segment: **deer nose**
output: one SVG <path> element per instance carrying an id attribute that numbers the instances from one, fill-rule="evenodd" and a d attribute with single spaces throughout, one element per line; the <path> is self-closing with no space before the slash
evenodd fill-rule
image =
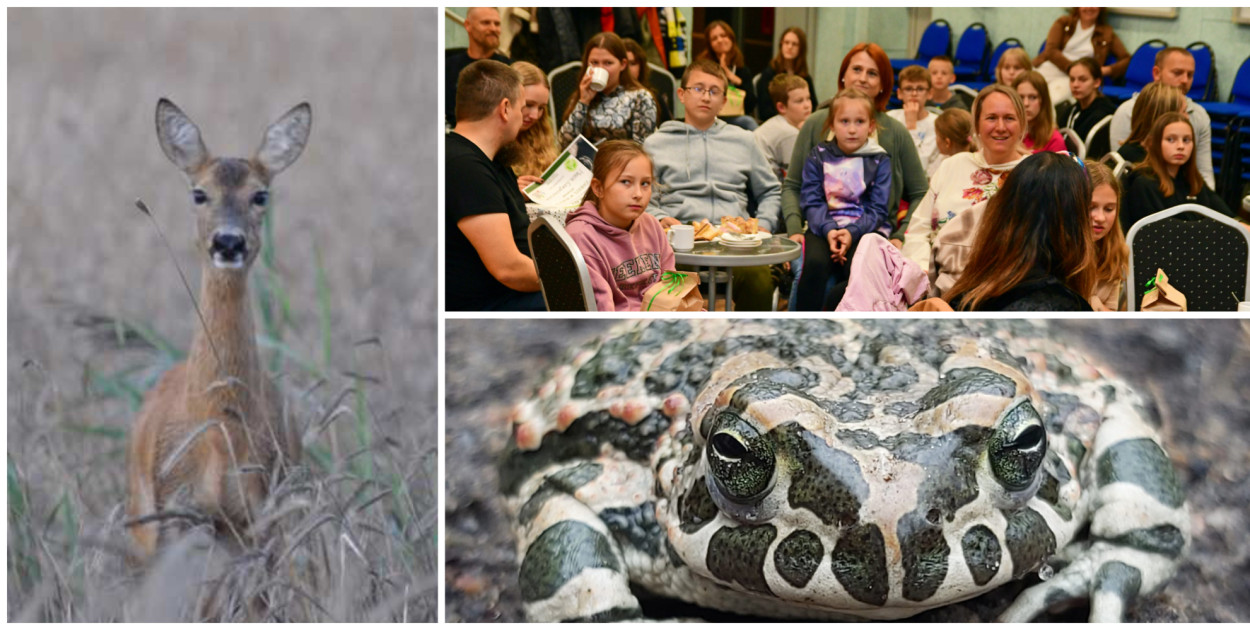
<path id="1" fill-rule="evenodd" d="M 237 261 L 245 258 L 247 251 L 247 246 L 245 237 L 241 234 L 232 232 L 218 232 L 213 235 L 210 249 L 211 253 L 224 259 L 230 261 Z"/>

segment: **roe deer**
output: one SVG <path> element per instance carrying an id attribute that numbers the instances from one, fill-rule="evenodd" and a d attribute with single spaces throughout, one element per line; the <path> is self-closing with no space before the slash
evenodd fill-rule
<path id="1" fill-rule="evenodd" d="M 273 480 L 301 457 L 300 437 L 292 422 L 284 421 L 279 393 L 260 366 L 247 285 L 247 274 L 261 247 L 261 223 L 269 205 L 268 188 L 273 177 L 293 163 L 304 149 L 311 129 L 311 110 L 307 102 L 294 107 L 266 130 L 262 143 L 251 159 L 211 157 L 195 124 L 171 101 L 161 98 L 156 107 L 156 131 L 163 153 L 187 175 L 197 222 L 196 248 L 201 255 L 200 317 L 186 361 L 171 368 L 147 394 L 130 437 L 128 453 L 128 525 L 144 561 L 155 555 L 165 520 L 161 514 L 177 502 L 211 519 L 220 539 L 244 540 Z"/>

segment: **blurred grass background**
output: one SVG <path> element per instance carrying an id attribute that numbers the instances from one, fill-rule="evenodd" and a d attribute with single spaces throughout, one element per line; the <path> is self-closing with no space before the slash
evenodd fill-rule
<path id="1" fill-rule="evenodd" d="M 431 9 L 13 9 L 8 12 L 8 323 L 8 617 L 12 621 L 196 620 L 212 601 L 220 619 L 431 621 L 437 609 L 436 234 L 436 169 L 437 67 L 426 59 L 436 47 L 435 11 Z M 154 228 L 132 205 L 142 196 L 160 224 L 195 289 L 200 260 L 192 249 L 193 217 L 184 178 L 160 151 L 152 127 L 156 100 L 170 97 L 197 123 L 214 155 L 251 156 L 268 124 L 301 100 L 313 104 L 313 130 L 303 157 L 276 179 L 265 253 L 250 273 L 263 359 L 305 432 L 305 467 L 277 488 L 284 499 L 263 515 L 282 525 L 270 545 L 231 559 L 191 535 L 146 575 L 123 570 L 124 442 L 144 390 L 185 353 L 197 322 L 189 299 Z"/>

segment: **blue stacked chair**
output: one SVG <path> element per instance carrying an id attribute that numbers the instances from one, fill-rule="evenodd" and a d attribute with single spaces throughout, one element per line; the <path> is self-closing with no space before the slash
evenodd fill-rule
<path id="1" fill-rule="evenodd" d="M 970 80 L 975 80 L 983 76 L 986 62 L 991 50 L 991 46 L 985 24 L 978 22 L 970 25 L 961 34 L 954 58 L 954 72 L 957 80 L 961 77 Z"/>
<path id="2" fill-rule="evenodd" d="M 1192 84 L 1187 96 L 1192 101 L 1203 101 L 1210 100 L 1218 92 L 1214 53 L 1208 44 L 1200 41 L 1192 43 L 1186 47 L 1193 57 L 1195 62 L 1195 69 Z"/>
<path id="3" fill-rule="evenodd" d="M 1021 42 L 1015 38 L 1007 38 L 998 45 L 994 50 L 989 62 L 985 67 L 982 75 L 973 80 L 961 81 L 958 83 L 978 92 L 995 80 L 994 71 L 998 64 L 1000 58 L 1005 51 L 1011 48 L 1023 47 Z"/>
<path id="4" fill-rule="evenodd" d="M 1232 84 L 1229 102 L 1205 101 L 1198 103 L 1209 113 L 1212 130 L 1212 159 L 1215 172 L 1218 192 L 1232 208 L 1240 208 L 1240 193 L 1246 181 L 1250 179 L 1250 135 L 1246 128 L 1250 120 L 1250 57 L 1247 57 L 1240 66 Z"/>
<path id="5" fill-rule="evenodd" d="M 1153 82 L 1153 74 L 1154 60 L 1157 53 L 1168 46 L 1164 40 L 1154 39 L 1142 44 L 1131 56 L 1128 68 L 1122 86 L 1108 86 L 1104 83 L 1102 91 L 1105 96 L 1114 100 L 1125 101 L 1129 99 L 1147 84 Z"/>
<path id="6" fill-rule="evenodd" d="M 895 75 L 902 69 L 911 65 L 918 65 L 927 66 L 928 62 L 932 57 L 940 55 L 949 55 L 951 46 L 951 31 L 949 23 L 945 20 L 939 19 L 933 21 L 926 27 L 917 50 L 917 57 L 912 59 L 894 59 L 890 61 Z"/>

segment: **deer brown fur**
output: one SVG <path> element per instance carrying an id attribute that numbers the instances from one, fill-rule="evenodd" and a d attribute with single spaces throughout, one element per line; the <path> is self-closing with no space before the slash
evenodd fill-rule
<path id="1" fill-rule="evenodd" d="M 305 146 L 311 127 L 311 108 L 305 103 L 293 108 L 267 129 L 260 147 L 251 159 L 211 157 L 194 123 L 170 101 L 161 98 L 156 109 L 157 135 L 165 155 L 184 172 L 190 185 L 197 226 L 196 248 L 201 256 L 201 276 L 195 334 L 186 361 L 171 368 L 147 394 L 129 439 L 127 517 L 142 560 L 156 553 L 170 511 L 191 510 L 212 520 L 220 537 L 237 542 L 248 538 L 249 529 L 273 482 L 301 457 L 300 435 L 293 420 L 283 416 L 280 395 L 261 367 L 247 285 L 247 274 L 260 249 L 261 223 L 269 205 L 268 188 L 273 177 L 296 160 Z"/>

